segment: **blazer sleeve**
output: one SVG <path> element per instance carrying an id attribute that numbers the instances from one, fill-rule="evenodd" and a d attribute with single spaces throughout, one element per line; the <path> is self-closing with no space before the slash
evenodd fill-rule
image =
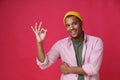
<path id="1" fill-rule="evenodd" d="M 60 49 L 59 51 L 60 47 L 60 43 L 58 42 L 56 42 L 52 47 L 49 52 L 45 54 L 45 58 L 44 62 L 40 62 L 37 57 L 36 59 L 37 65 L 42 69 L 46 69 L 47 68 L 57 61 L 59 59 L 60 55 Z"/>

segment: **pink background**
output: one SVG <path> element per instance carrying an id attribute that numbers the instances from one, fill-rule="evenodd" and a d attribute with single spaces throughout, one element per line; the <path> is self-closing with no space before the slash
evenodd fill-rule
<path id="1" fill-rule="evenodd" d="M 48 29 L 47 35 L 44 43 L 45 51 L 46 53 L 54 43 L 58 40 L 67 36 L 69 36 L 68 35 L 63 24 L 63 16 L 66 12 L 70 10 L 74 10 L 80 12 L 83 17 L 84 23 L 84 31 L 89 34 L 101 37 L 103 39 L 104 43 L 104 53 L 103 62 L 100 71 L 100 76 L 101 80 L 120 80 L 120 75 L 119 77 L 120 71 L 120 35 L 119 37 L 120 31 L 120 1 L 118 0 L 0 0 L 0 80 L 59 80 L 60 76 L 59 66 L 61 62 L 60 61 L 60 60 L 57 62 L 52 66 L 50 68 L 43 71 L 36 65 L 36 51 L 37 53 L 36 45 L 36 41 L 35 36 L 30 27 L 32 24 L 33 26 L 35 22 L 39 22 L 42 21 L 43 23 L 43 27 Z"/>

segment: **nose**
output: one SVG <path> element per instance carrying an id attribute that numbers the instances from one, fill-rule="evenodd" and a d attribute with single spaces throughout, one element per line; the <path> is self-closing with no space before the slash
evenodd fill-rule
<path id="1" fill-rule="evenodd" d="M 73 29 L 73 25 L 72 26 L 71 24 L 70 29 Z"/>

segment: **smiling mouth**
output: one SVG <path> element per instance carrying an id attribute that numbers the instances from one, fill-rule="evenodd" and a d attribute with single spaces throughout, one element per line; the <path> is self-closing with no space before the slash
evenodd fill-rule
<path id="1" fill-rule="evenodd" d="M 74 30 L 70 31 L 71 36 L 72 35 L 74 35 L 78 32 L 75 30 Z"/>

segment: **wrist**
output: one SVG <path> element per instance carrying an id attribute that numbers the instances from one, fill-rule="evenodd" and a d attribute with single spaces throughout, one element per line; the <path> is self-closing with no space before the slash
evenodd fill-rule
<path id="1" fill-rule="evenodd" d="M 72 67 L 69 67 L 68 69 L 68 73 L 72 73 Z"/>
<path id="2" fill-rule="evenodd" d="M 37 45 L 42 46 L 43 45 L 43 41 L 37 41 Z"/>

